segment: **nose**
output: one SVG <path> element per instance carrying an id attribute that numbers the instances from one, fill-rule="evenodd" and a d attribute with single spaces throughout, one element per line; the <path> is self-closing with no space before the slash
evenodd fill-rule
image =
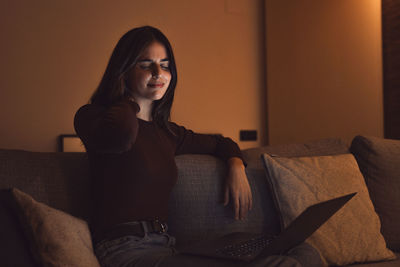
<path id="1" fill-rule="evenodd" d="M 152 77 L 157 78 L 161 77 L 160 76 L 161 70 L 161 66 L 158 64 L 154 64 L 152 70 Z"/>

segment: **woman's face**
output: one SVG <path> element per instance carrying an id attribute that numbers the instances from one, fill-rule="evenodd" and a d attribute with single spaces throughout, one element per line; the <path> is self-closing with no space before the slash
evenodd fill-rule
<path id="1" fill-rule="evenodd" d="M 164 95 L 170 83 L 171 77 L 169 66 L 169 60 L 167 56 L 166 48 L 159 42 L 155 41 L 145 48 L 138 61 L 128 75 L 128 87 L 131 91 L 132 95 L 136 102 L 160 100 Z"/>

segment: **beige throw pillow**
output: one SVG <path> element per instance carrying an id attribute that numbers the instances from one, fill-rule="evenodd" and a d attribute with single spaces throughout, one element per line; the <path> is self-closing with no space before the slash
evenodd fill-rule
<path id="1" fill-rule="evenodd" d="M 289 225 L 299 214 L 309 206 L 316 203 L 354 192 L 358 192 L 356 196 L 347 203 L 311 236 L 306 240 L 317 248 L 325 262 L 330 265 L 345 265 L 357 262 L 377 261 L 395 259 L 393 252 L 387 249 L 385 241 L 380 232 L 380 222 L 369 196 L 363 177 L 353 156 L 349 154 L 330 156 L 306 157 L 293 158 L 273 157 L 263 153 L 263 158 L 282 218 L 285 227 Z"/>
<path id="2" fill-rule="evenodd" d="M 94 256 L 90 233 L 86 222 L 61 211 L 52 208 L 42 203 L 36 201 L 30 196 L 13 187 L 12 193 L 16 202 L 19 213 L 20 220 L 31 243 L 31 248 L 33 253 L 42 266 L 76 266 L 95 267 L 100 266 L 95 255 Z"/>

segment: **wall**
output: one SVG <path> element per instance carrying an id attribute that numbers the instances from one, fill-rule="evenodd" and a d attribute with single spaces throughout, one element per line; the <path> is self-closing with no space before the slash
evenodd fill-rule
<path id="1" fill-rule="evenodd" d="M 75 111 L 89 100 L 101 77 L 113 48 L 121 35 L 131 28 L 149 24 L 160 28 L 169 38 L 174 46 L 179 72 L 179 80 L 172 115 L 173 120 L 196 131 L 206 133 L 221 133 L 238 141 L 239 129 L 257 129 L 260 136 L 266 136 L 264 83 L 263 14 L 263 0 L 205 0 L 199 1 L 165 0 L 125 0 L 114 2 L 103 0 L 77 1 L 27 0 L 13 1 L 0 1 L 0 33 L 2 37 L 0 44 L 0 147 L 38 151 L 55 151 L 57 135 L 74 133 L 73 118 Z M 242 148 L 259 145 L 266 141 L 261 138 L 256 142 L 240 142 Z"/>
<path id="2" fill-rule="evenodd" d="M 381 28 L 381 0 L 266 0 L 267 58 L 268 115 L 269 143 L 274 144 L 293 142 L 299 142 L 328 137 L 339 137 L 348 142 L 357 134 L 383 136 L 382 75 Z"/>

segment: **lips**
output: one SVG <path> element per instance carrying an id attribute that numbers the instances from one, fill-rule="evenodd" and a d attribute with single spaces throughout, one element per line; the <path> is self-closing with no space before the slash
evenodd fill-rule
<path id="1" fill-rule="evenodd" d="M 164 85 L 164 83 L 155 83 L 153 84 L 148 84 L 149 87 L 154 88 L 162 88 Z"/>

